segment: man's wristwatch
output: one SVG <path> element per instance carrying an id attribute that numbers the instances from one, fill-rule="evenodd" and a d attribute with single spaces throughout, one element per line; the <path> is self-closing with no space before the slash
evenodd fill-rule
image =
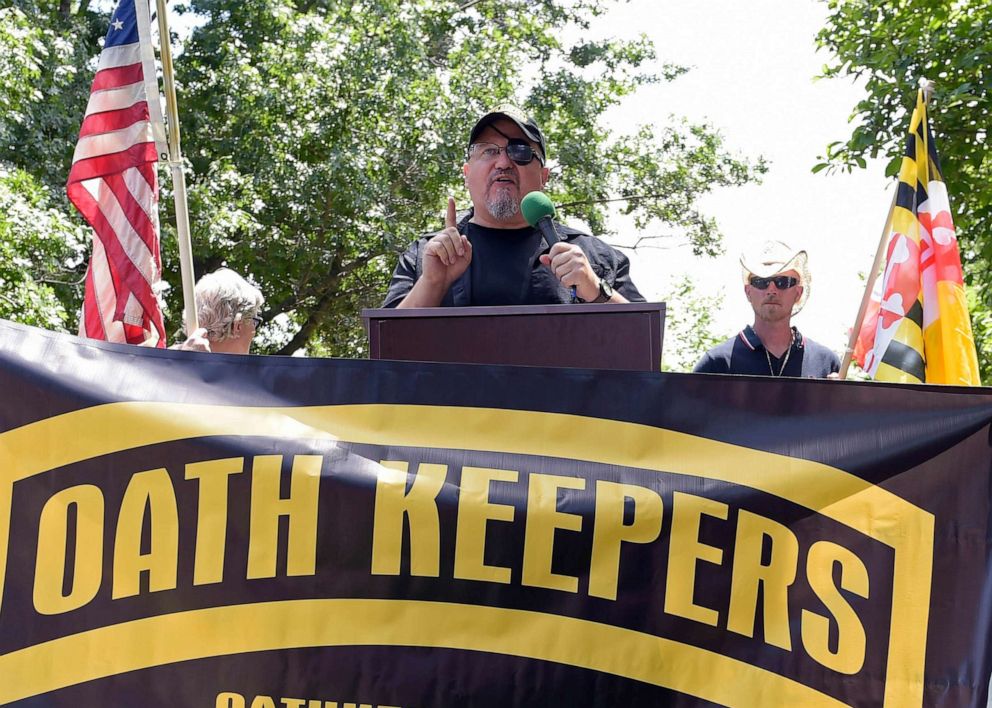
<path id="1" fill-rule="evenodd" d="M 604 279 L 599 279 L 599 294 L 595 299 L 590 302 L 594 303 L 603 303 L 610 300 L 614 292 L 612 286 Z"/>

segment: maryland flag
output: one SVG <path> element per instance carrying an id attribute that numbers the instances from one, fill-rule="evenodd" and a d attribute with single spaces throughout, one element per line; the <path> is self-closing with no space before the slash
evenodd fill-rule
<path id="1" fill-rule="evenodd" d="M 935 383 L 959 385 L 980 385 L 977 357 L 963 285 L 962 271 L 948 197 L 927 115 L 926 104 L 921 90 L 912 116 L 906 150 L 899 176 L 898 192 L 891 221 L 884 275 L 877 283 L 854 350 L 854 359 L 875 380 L 909 383 Z"/>

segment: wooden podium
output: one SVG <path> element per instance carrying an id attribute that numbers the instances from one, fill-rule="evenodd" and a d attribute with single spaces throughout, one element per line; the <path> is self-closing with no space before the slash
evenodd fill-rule
<path id="1" fill-rule="evenodd" d="M 386 309 L 368 309 L 361 311 L 369 336 L 371 359 L 588 368 L 646 371 L 660 371 L 665 311 L 665 303 L 628 303 L 489 307 Z"/>

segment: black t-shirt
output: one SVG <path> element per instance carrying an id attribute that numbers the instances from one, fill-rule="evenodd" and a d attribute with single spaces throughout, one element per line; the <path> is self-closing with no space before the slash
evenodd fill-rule
<path id="1" fill-rule="evenodd" d="M 534 257 L 540 245 L 541 235 L 539 231 L 531 227 L 520 229 L 492 229 L 469 222 L 466 234 L 473 248 L 473 256 L 470 266 L 471 300 L 474 305 L 481 306 L 530 303 L 531 275 L 534 265 Z"/>

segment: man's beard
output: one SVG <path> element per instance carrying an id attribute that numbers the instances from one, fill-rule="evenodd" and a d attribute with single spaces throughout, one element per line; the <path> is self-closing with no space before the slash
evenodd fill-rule
<path id="1" fill-rule="evenodd" d="M 509 192 L 509 190 L 503 190 L 497 189 L 495 195 L 486 200 L 486 205 L 487 209 L 494 220 L 499 221 L 508 221 L 516 217 L 519 212 L 519 202 Z"/>

